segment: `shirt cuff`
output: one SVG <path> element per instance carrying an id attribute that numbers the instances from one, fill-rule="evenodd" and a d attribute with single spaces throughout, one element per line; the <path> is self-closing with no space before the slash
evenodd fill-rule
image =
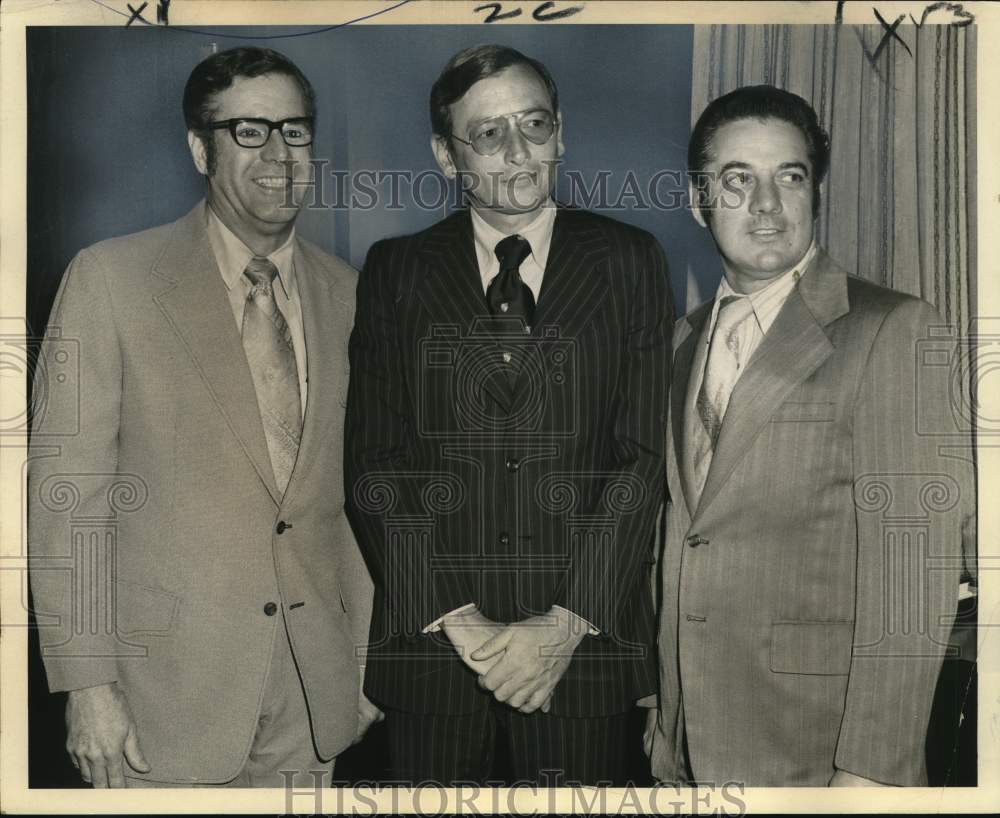
<path id="1" fill-rule="evenodd" d="M 446 613 L 425 627 L 421 632 L 422 634 L 426 634 L 440 631 L 443 620 L 453 614 L 459 613 L 476 607 L 476 603 L 469 603 Z"/>
<path id="2" fill-rule="evenodd" d="M 553 605 L 553 607 L 571 614 L 579 619 L 588 626 L 588 636 L 596 636 L 600 635 L 600 631 L 596 628 L 588 621 L 563 606 L 557 605 Z"/>

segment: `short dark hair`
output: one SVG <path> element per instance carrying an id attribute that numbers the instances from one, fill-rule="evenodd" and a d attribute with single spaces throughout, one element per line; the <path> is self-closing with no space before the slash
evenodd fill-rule
<path id="1" fill-rule="evenodd" d="M 800 130 L 806 143 L 808 157 L 812 166 L 813 202 L 813 215 L 818 212 L 820 201 L 819 187 L 829 168 L 830 152 L 830 138 L 821 125 L 815 111 L 805 99 L 791 92 L 769 85 L 754 85 L 741 87 L 710 102 L 698 119 L 693 129 L 688 148 L 688 171 L 700 194 L 706 193 L 699 175 L 709 163 L 713 139 L 720 128 L 729 123 L 743 119 L 775 119 L 789 123 Z M 706 204 L 701 198 L 699 204 Z"/>
<path id="2" fill-rule="evenodd" d="M 537 74 L 545 86 L 550 97 L 554 113 L 558 113 L 558 93 L 556 85 L 549 71 L 542 63 L 506 46 L 489 44 L 474 46 L 460 51 L 449 60 L 432 87 L 430 97 L 430 111 L 433 134 L 447 139 L 451 137 L 453 124 L 450 110 L 450 106 L 459 100 L 475 83 L 498 74 L 508 68 L 519 65 L 527 66 Z"/>
<path id="3" fill-rule="evenodd" d="M 272 49 L 249 46 L 242 46 L 216 53 L 203 60 L 194 68 L 185 85 L 182 104 L 185 122 L 188 129 L 198 134 L 205 142 L 210 175 L 214 171 L 215 159 L 214 143 L 208 126 L 213 118 L 215 96 L 230 87 L 236 78 L 251 78 L 274 74 L 283 74 L 295 80 L 301 90 L 306 106 L 305 116 L 313 117 L 316 110 L 316 99 L 314 90 L 308 79 L 296 65 L 284 55 Z"/>

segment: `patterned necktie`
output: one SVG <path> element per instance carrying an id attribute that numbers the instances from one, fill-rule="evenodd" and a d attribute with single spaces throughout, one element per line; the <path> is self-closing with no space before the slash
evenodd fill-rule
<path id="1" fill-rule="evenodd" d="M 701 496 L 732 392 L 741 372 L 738 326 L 754 312 L 749 296 L 727 296 L 721 300 L 707 358 L 703 380 L 696 401 L 696 407 L 700 422 L 695 424 L 696 435 L 693 444 L 693 472 L 695 479 L 696 496 Z"/>
<path id="2" fill-rule="evenodd" d="M 278 270 L 267 258 L 253 257 L 243 273 L 253 285 L 245 305 L 242 324 L 242 339 L 254 384 L 275 479 L 279 490 L 284 494 L 296 459 L 301 435 L 301 409 L 298 377 L 290 330 L 276 303 L 272 284 Z"/>
<path id="3" fill-rule="evenodd" d="M 531 289 L 524 283 L 519 274 L 519 267 L 531 252 L 531 245 L 527 240 L 516 234 L 499 241 L 495 248 L 495 254 L 500 263 L 499 272 L 490 283 L 487 289 L 486 297 L 492 315 L 518 316 L 523 318 L 526 324 L 530 328 L 534 316 L 535 302 Z"/>

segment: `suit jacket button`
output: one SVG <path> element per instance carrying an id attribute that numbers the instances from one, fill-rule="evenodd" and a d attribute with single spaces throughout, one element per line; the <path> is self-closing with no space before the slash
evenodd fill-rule
<path id="1" fill-rule="evenodd" d="M 278 609 L 277 604 L 273 602 L 269 602 L 264 606 L 263 610 L 266 615 L 270 617 L 275 615 Z"/>
<path id="2" fill-rule="evenodd" d="M 693 548 L 702 545 L 709 545 L 709 539 L 697 534 L 692 534 L 685 539 L 688 546 Z"/>
<path id="3" fill-rule="evenodd" d="M 508 471 L 513 472 L 517 472 L 521 465 L 519 460 L 515 458 L 508 458 L 505 464 Z"/>
<path id="4" fill-rule="evenodd" d="M 506 532 L 502 532 L 499 536 L 499 543 L 502 545 L 508 545 L 510 540 L 509 536 Z"/>
<path id="5" fill-rule="evenodd" d="M 284 521 L 279 521 L 276 527 L 276 531 L 278 535 L 283 534 L 285 530 L 292 528 L 292 525 L 287 523 Z"/>

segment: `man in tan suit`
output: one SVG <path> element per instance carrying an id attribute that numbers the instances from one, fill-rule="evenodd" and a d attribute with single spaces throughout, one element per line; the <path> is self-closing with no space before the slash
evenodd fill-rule
<path id="1" fill-rule="evenodd" d="M 669 497 L 664 550 L 659 559 L 661 586 L 659 708 L 651 712 L 646 738 L 654 775 L 664 781 L 741 782 L 749 786 L 918 785 L 924 781 L 924 742 L 936 680 L 957 600 L 962 524 L 973 505 L 971 466 L 942 447 L 953 429 L 948 365 L 929 365 L 921 350 L 942 322 L 928 303 L 844 273 L 815 242 L 814 221 L 829 157 L 829 141 L 805 100 L 770 86 L 743 87 L 710 103 L 694 128 L 689 153 L 695 219 L 713 234 L 726 273 L 715 298 L 677 322 L 667 458 Z"/>
<path id="2" fill-rule="evenodd" d="M 360 650 L 368 638 L 372 585 L 343 512 L 342 431 L 348 381 L 347 347 L 354 311 L 355 270 L 294 234 L 301 180 L 309 173 L 315 102 L 310 82 L 285 56 L 266 49 L 239 48 L 211 56 L 194 69 L 185 89 L 184 108 L 193 162 L 207 180 L 207 199 L 175 223 L 100 243 L 79 253 L 66 272 L 56 299 L 36 381 L 37 396 L 68 340 L 79 347 L 79 402 L 45 405 L 33 429 L 29 478 L 29 539 L 34 597 L 50 690 L 67 692 L 68 749 L 84 780 L 98 787 L 187 785 L 276 786 L 319 783 L 332 758 L 357 739 L 379 714 L 360 693 Z M 77 422 L 78 434 L 58 436 Z"/>

